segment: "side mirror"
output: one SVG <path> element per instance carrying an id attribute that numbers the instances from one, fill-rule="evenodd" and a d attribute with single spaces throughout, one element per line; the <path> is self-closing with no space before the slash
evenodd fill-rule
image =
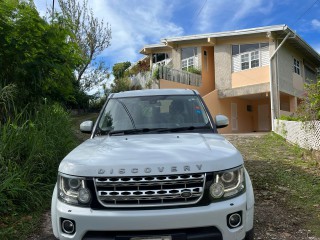
<path id="1" fill-rule="evenodd" d="M 91 133 L 93 129 L 93 125 L 94 125 L 93 121 L 85 121 L 81 123 L 80 126 L 80 131 L 84 133 Z"/>
<path id="2" fill-rule="evenodd" d="M 219 128 L 223 128 L 229 125 L 229 121 L 228 117 L 227 117 L 223 115 L 216 115 L 215 119 L 216 127 Z"/>

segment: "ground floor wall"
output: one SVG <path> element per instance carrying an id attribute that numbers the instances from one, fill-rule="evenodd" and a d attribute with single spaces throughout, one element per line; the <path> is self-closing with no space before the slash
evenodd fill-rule
<path id="1" fill-rule="evenodd" d="M 206 93 L 203 88 L 174 82 L 160 79 L 160 88 L 163 89 L 177 88 L 188 89 L 193 89 L 198 91 L 203 98 L 213 118 L 217 115 L 220 114 L 227 116 L 229 119 L 229 126 L 219 129 L 219 133 L 245 133 L 252 132 L 271 131 L 271 117 L 270 98 L 268 93 L 262 98 L 260 94 L 259 97 L 247 96 L 223 98 L 219 98 L 218 94 L 218 90 L 211 91 L 210 93 Z"/>
<path id="2" fill-rule="evenodd" d="M 213 117 L 219 114 L 226 115 L 229 119 L 229 125 L 225 128 L 219 129 L 219 133 L 241 133 L 263 131 L 271 131 L 270 101 L 269 97 L 256 99 L 245 98 L 237 97 L 221 99 L 218 96 L 218 91 L 216 90 L 204 96 L 202 96 L 209 110 Z"/>

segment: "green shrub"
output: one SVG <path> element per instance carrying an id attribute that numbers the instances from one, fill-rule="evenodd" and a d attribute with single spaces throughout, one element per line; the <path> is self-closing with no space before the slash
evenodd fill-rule
<path id="1" fill-rule="evenodd" d="M 280 116 L 279 120 L 292 121 L 301 121 L 299 117 L 291 116 L 281 115 L 283 116 Z"/>
<path id="2" fill-rule="evenodd" d="M 201 70 L 194 67 L 189 67 L 187 71 L 191 73 L 192 73 L 196 74 L 201 75 Z"/>
<path id="3" fill-rule="evenodd" d="M 52 191 L 56 176 L 58 164 L 67 153 L 75 146 L 75 142 L 68 114 L 58 103 L 50 106 L 46 105 L 40 107 L 33 114 L 29 114 L 26 109 L 0 125 L 0 215 L 9 213 L 29 211 L 42 206 L 44 200 L 48 199 Z"/>
<path id="4" fill-rule="evenodd" d="M 318 77 L 318 81 L 314 83 L 309 84 L 305 84 L 304 89 L 305 87 L 305 93 L 302 99 L 302 101 L 298 107 L 297 115 L 300 117 L 302 121 L 307 121 L 320 120 L 320 80 Z"/>
<path id="5" fill-rule="evenodd" d="M 153 72 L 152 75 L 152 79 L 158 79 L 156 80 L 160 79 L 160 71 L 158 66 Z"/>

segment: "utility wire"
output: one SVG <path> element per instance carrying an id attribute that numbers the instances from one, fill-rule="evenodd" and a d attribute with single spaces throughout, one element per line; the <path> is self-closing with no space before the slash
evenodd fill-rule
<path id="1" fill-rule="evenodd" d="M 205 0 L 204 4 L 202 6 L 199 10 L 197 14 L 194 18 L 194 20 L 197 19 L 198 15 L 199 16 L 207 2 L 207 0 Z"/>
<path id="2" fill-rule="evenodd" d="M 316 0 L 306 11 L 301 14 L 293 24 L 294 26 L 300 19 L 301 21 L 301 18 L 311 10 L 316 3 L 320 1 L 320 0 Z"/>

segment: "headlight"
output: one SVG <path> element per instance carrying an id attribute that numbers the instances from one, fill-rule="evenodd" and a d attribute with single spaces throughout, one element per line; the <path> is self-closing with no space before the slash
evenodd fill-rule
<path id="1" fill-rule="evenodd" d="M 210 194 L 214 199 L 218 199 L 224 197 L 231 197 L 236 195 L 242 192 L 245 188 L 244 175 L 244 171 L 243 167 L 238 167 L 240 168 L 233 169 L 226 171 L 215 173 L 215 176 L 212 184 L 210 187 Z"/>
<path id="2" fill-rule="evenodd" d="M 87 184 L 85 178 L 70 176 L 62 174 L 58 174 L 58 198 L 63 201 L 69 204 L 84 206 L 86 206 L 90 203 L 91 199 L 91 195 L 90 191 L 87 187 Z"/>

